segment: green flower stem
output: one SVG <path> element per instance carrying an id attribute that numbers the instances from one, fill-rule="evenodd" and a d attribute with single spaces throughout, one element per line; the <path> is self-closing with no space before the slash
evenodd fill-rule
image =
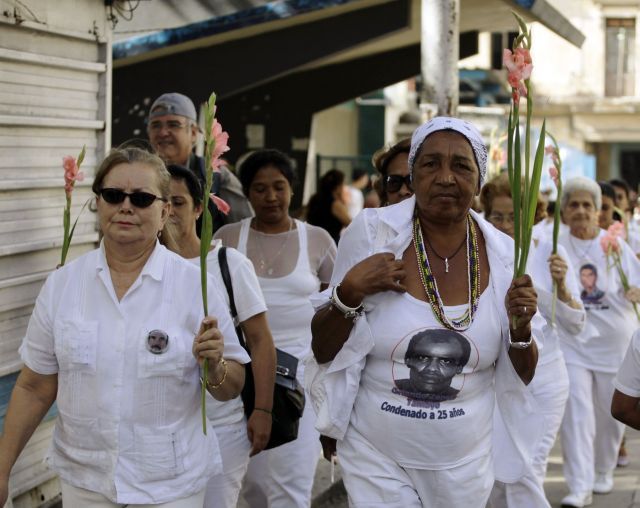
<path id="1" fill-rule="evenodd" d="M 66 260 L 69 248 L 71 242 L 70 225 L 71 198 L 70 194 L 66 194 L 66 204 L 63 213 L 63 226 L 64 230 L 63 237 L 63 243 L 62 248 L 60 265 L 63 266 Z"/>
<path id="2" fill-rule="evenodd" d="M 614 263 L 619 275 L 625 293 L 630 290 L 630 285 L 627 277 L 623 270 L 622 265 L 620 254 L 618 252 L 614 252 L 610 246 L 609 252 L 612 256 Z M 631 302 L 638 321 L 640 321 L 640 314 L 638 310 L 636 302 Z"/>
<path id="3" fill-rule="evenodd" d="M 201 286 L 204 316 L 208 316 L 207 287 L 207 256 L 210 249 L 213 233 L 212 217 L 207 204 L 210 198 L 209 196 L 213 178 L 213 172 L 211 166 L 211 160 L 213 151 L 215 147 L 215 141 L 212 137 L 211 130 L 213 124 L 215 109 L 216 94 L 212 93 L 209 98 L 205 107 L 205 167 L 206 179 L 203 191 L 203 203 L 202 226 L 200 238 L 200 252 Z M 203 363 L 202 372 L 203 381 L 201 385 L 201 404 L 203 433 L 207 435 L 206 394 L 206 384 L 208 377 L 209 362 L 206 358 Z"/>

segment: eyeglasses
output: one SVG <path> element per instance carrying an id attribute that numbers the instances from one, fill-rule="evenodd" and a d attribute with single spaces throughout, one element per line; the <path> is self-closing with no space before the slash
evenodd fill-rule
<path id="1" fill-rule="evenodd" d="M 413 191 L 411 175 L 402 176 L 400 175 L 387 175 L 384 181 L 384 187 L 386 191 L 391 192 L 398 192 L 402 188 L 403 184 L 406 185 L 409 190 Z"/>
<path id="2" fill-rule="evenodd" d="M 153 121 L 149 123 L 149 131 L 156 132 L 160 131 L 166 127 L 169 131 L 173 132 L 177 132 L 185 128 L 189 124 L 185 123 L 175 120 L 170 120 L 165 123 L 160 121 Z"/>
<path id="3" fill-rule="evenodd" d="M 131 204 L 138 208 L 147 208 L 157 200 L 166 202 L 167 200 L 163 198 L 147 192 L 140 191 L 136 191 L 132 193 L 128 193 L 116 188 L 104 188 L 99 191 L 100 196 L 109 204 L 119 204 L 124 202 L 125 198 L 129 197 Z"/>
<path id="4" fill-rule="evenodd" d="M 506 223 L 507 222 L 513 224 L 514 222 L 514 215 L 512 214 L 504 215 L 495 213 L 492 213 L 488 218 L 488 219 L 491 223 L 498 224 Z"/>

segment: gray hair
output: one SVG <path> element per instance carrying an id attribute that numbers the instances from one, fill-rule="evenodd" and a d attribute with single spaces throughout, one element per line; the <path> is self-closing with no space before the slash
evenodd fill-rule
<path id="1" fill-rule="evenodd" d="M 566 181 L 563 185 L 563 189 L 561 199 L 561 209 L 565 208 L 570 198 L 571 194 L 577 191 L 585 191 L 589 193 L 593 200 L 596 210 L 600 210 L 602 205 L 602 192 L 598 183 L 591 179 L 583 176 L 577 176 Z"/>

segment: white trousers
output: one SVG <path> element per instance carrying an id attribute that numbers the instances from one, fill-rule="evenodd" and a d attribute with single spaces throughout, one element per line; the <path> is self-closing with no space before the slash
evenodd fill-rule
<path id="1" fill-rule="evenodd" d="M 205 494 L 204 490 L 192 496 L 165 503 L 155 504 L 125 504 L 115 503 L 98 493 L 73 486 L 61 480 L 62 500 L 64 508 L 123 508 L 127 507 L 146 508 L 202 508 Z"/>
<path id="2" fill-rule="evenodd" d="M 484 508 L 487 502 L 494 482 L 493 461 L 491 453 L 458 467 L 442 470 L 424 470 L 404 468 L 378 451 L 353 428 L 349 427 L 344 439 L 338 442 L 337 452 L 351 508 L 437 508 L 471 507 Z"/>
<path id="3" fill-rule="evenodd" d="M 319 434 L 315 429 L 315 423 L 316 417 L 312 406 L 309 401 L 305 407 L 304 412 L 299 424 L 298 436 L 296 440 L 273 449 L 264 451 L 251 458 L 241 495 L 251 508 L 309 508 L 311 501 L 311 493 L 317 464 L 320 458 L 321 446 L 319 440 Z M 307 401 L 311 400 L 307 394 Z"/>
<path id="4" fill-rule="evenodd" d="M 247 435 L 246 420 L 232 424 L 214 427 L 219 443 L 223 467 L 223 473 L 214 476 L 207 482 L 204 508 L 236 508 L 242 482 L 247 470 L 251 445 Z"/>
<path id="5" fill-rule="evenodd" d="M 528 472 L 517 482 L 508 484 L 497 481 L 491 495 L 490 504 L 491 508 L 535 508 L 550 507 L 545 495 L 543 484 L 546 473 L 549 454 L 555 442 L 560 425 L 562 421 L 569 392 L 569 379 L 566 366 L 562 357 L 558 358 L 537 368 L 534 378 L 528 387 L 535 399 L 544 418 L 545 426 L 545 432 L 537 449 Z"/>
<path id="6" fill-rule="evenodd" d="M 617 457 L 625 426 L 611 416 L 610 408 L 614 389 L 613 382 L 615 374 L 594 371 L 572 364 L 567 365 L 570 382 L 570 391 L 564 418 L 561 427 L 561 436 L 564 464 L 564 474 L 571 493 L 590 492 L 593 487 L 595 472 L 602 473 L 612 472 L 616 466 Z"/>

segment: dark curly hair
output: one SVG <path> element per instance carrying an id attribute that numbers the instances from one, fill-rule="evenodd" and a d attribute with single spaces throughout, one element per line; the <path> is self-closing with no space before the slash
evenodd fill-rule
<path id="1" fill-rule="evenodd" d="M 245 196 L 249 197 L 249 189 L 253 180 L 260 169 L 270 166 L 276 167 L 288 181 L 291 187 L 295 185 L 296 177 L 291 160 L 285 153 L 275 149 L 262 149 L 251 153 L 241 164 L 239 170 L 239 177 Z"/>

